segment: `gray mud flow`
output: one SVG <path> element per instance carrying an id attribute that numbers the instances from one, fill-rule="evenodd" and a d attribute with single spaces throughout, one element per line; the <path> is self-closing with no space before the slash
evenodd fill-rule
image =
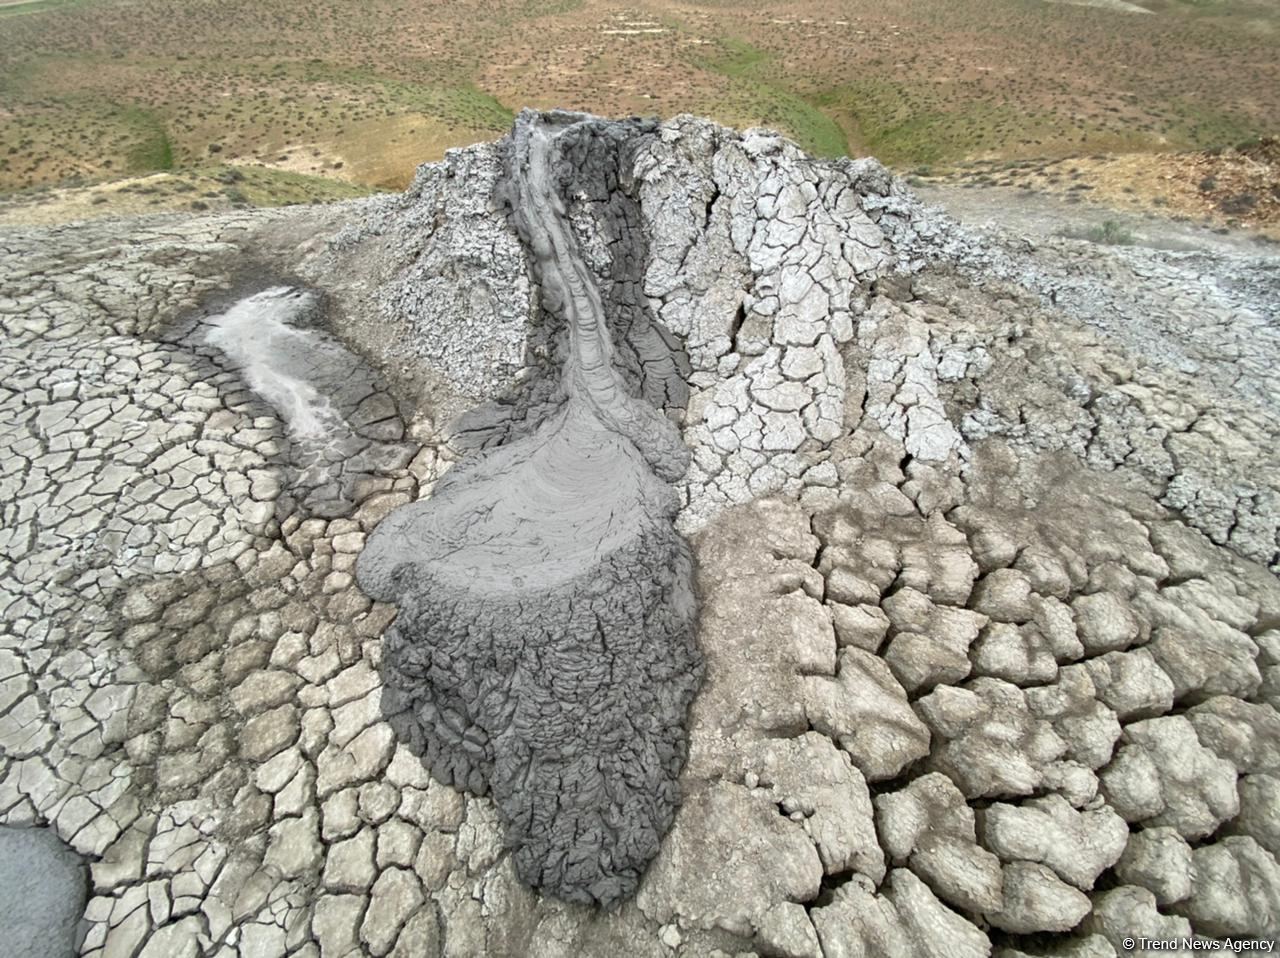
<path id="1" fill-rule="evenodd" d="M 360 480 L 408 460 L 413 448 L 402 442 L 404 430 L 397 406 L 382 382 L 358 356 L 315 325 L 321 307 L 316 293 L 293 286 L 273 286 L 237 300 L 222 312 L 200 321 L 192 343 L 216 349 L 215 364 L 235 370 L 244 383 L 275 412 L 283 424 L 281 459 L 289 471 L 283 508 L 292 509 L 291 497 L 297 497 L 310 514 L 331 517 L 345 515 L 352 509 L 354 487 Z"/>
<path id="2" fill-rule="evenodd" d="M 678 776 L 686 756 L 686 711 L 701 679 L 690 553 L 672 525 L 679 503 L 671 485 L 687 468 L 688 452 L 662 408 L 682 405 L 685 362 L 680 345 L 647 314 L 636 281 L 645 255 L 638 206 L 619 188 L 629 146 L 648 131 L 643 124 L 525 111 L 510 136 L 501 200 L 527 249 L 543 306 L 535 322 L 552 358 L 508 399 L 474 411 L 461 426 L 474 451 L 447 472 L 429 499 L 397 509 L 376 528 L 356 565 L 359 582 L 368 595 L 400 607 L 384 643 L 385 710 L 400 736 L 420 753 L 434 776 L 450 785 L 494 797 L 520 879 L 558 898 L 609 906 L 633 893 L 679 805 Z M 598 276 L 583 255 L 568 209 L 583 203 L 610 252 L 609 276 Z"/>

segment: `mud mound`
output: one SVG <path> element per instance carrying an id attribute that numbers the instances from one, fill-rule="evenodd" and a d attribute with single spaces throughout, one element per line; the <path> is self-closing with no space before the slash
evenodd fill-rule
<path id="1" fill-rule="evenodd" d="M 9 230 L 0 243 L 0 610 L 0 826 L 47 827 L 91 864 L 84 955 L 393 956 L 952 955 L 970 958 L 1122 953 L 1126 938 L 1270 936 L 1280 924 L 1280 338 L 1280 272 L 1269 248 L 1236 242 L 1174 250 L 1023 232 L 1004 206 L 972 229 L 927 206 L 874 160 L 817 161 L 768 130 L 737 132 L 688 116 L 657 123 L 525 114 L 511 136 L 423 166 L 408 192 L 347 205 Z"/>

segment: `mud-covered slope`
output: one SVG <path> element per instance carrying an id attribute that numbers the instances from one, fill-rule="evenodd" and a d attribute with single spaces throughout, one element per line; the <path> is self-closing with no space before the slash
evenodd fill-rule
<path id="1" fill-rule="evenodd" d="M 543 891 L 573 900 L 611 905 L 633 892 L 676 811 L 685 747 L 684 718 L 702 669 L 693 636 L 696 613 L 689 550 L 672 525 L 679 504 L 670 483 L 683 477 L 690 457 L 674 424 L 644 395 L 645 371 L 659 404 L 683 386 L 667 337 L 658 334 L 631 286 L 607 301 L 582 255 L 566 213 L 566 197 L 574 181 L 604 182 L 639 129 L 572 115 L 525 113 L 516 123 L 500 184 L 502 200 L 526 250 L 559 366 L 544 371 L 555 383 L 524 382 L 520 389 L 548 400 L 531 412 L 526 394 L 468 416 L 466 436 L 473 440 L 490 417 L 484 446 L 454 466 L 426 500 L 394 510 L 373 533 L 355 567 L 364 592 L 401 610 L 384 643 L 385 710 L 439 781 L 478 794 L 493 793 L 521 878 Z M 634 261 L 640 223 L 634 210 L 610 245 L 615 262 Z M 519 405 L 527 409 L 517 428 L 505 412 Z M 621 346 L 629 350 L 631 365 L 615 361 Z"/>
<path id="2" fill-rule="evenodd" d="M 532 115 L 509 137 L 424 166 L 406 194 L 323 208 L 83 224 L 0 234 L 0 604 L 0 826 L 48 826 L 91 866 L 83 953 L 250 955 L 1112 955 L 1131 937 L 1267 935 L 1280 926 L 1280 583 L 1276 576 L 1276 258 L 1118 247 L 963 228 L 920 203 L 875 161 L 816 161 L 766 131 L 733 132 L 687 116 L 657 124 Z M 502 779 L 537 755 L 570 787 L 525 792 Z M 701 682 L 687 630 L 692 583 Z M 531 177 L 538 128 L 550 163 Z"/>

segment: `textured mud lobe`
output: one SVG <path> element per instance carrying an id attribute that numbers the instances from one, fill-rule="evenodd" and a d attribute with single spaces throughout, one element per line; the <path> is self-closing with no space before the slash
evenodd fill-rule
<path id="1" fill-rule="evenodd" d="M 445 475 L 430 498 L 395 510 L 375 530 L 357 564 L 359 582 L 372 597 L 400 607 L 384 643 L 385 711 L 440 781 L 475 792 L 493 794 L 521 880 L 568 900 L 612 905 L 633 892 L 679 805 L 678 776 L 686 756 L 686 711 L 701 679 L 690 553 L 672 525 L 679 501 L 670 484 L 684 474 L 689 455 L 663 408 L 682 405 L 684 363 L 679 346 L 643 309 L 638 282 L 644 255 L 634 203 L 615 196 L 626 145 L 646 128 L 567 114 L 522 114 L 509 141 L 502 200 L 529 254 L 542 303 L 534 352 L 542 357 L 517 393 L 470 416 L 463 427 L 475 450 Z M 591 219 L 608 252 L 589 265 L 569 209 Z"/>

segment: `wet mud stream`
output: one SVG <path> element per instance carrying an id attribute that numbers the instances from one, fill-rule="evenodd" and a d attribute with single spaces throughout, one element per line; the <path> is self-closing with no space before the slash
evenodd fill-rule
<path id="1" fill-rule="evenodd" d="M 451 786 L 493 795 L 520 878 L 550 894 L 576 901 L 612 905 L 632 893 L 675 813 L 686 746 L 684 722 L 702 671 L 694 636 L 696 614 L 689 549 L 672 527 L 679 503 L 671 484 L 683 474 L 689 458 L 675 425 L 645 397 L 645 385 L 616 362 L 621 338 L 648 368 L 678 368 L 651 324 L 618 323 L 573 231 L 568 207 L 573 179 L 599 177 L 620 166 L 618 152 L 639 129 L 572 114 L 524 113 L 509 140 L 504 198 L 512 224 L 527 249 L 546 324 L 560 348 L 552 397 L 507 434 L 460 461 L 436 486 L 431 498 L 397 509 L 376 528 L 357 564 L 358 581 L 370 596 L 400 608 L 384 644 L 385 710 L 403 740 L 414 746 L 435 776 Z M 613 257 L 635 257 L 625 238 L 641 235 L 637 208 L 632 228 L 614 229 Z"/>
<path id="2" fill-rule="evenodd" d="M 221 355 L 220 363 L 236 371 L 245 384 L 273 410 L 281 425 L 279 466 L 283 466 L 285 497 L 279 504 L 281 514 L 289 514 L 298 503 L 312 516 L 335 517 L 347 514 L 352 507 L 357 483 L 406 463 L 418 448 L 404 439 L 403 417 L 388 388 L 359 355 L 348 350 L 318 322 L 322 309 L 317 293 L 293 286 L 272 286 L 236 301 L 229 308 L 202 321 L 188 337 L 190 345 L 212 347 Z"/>

